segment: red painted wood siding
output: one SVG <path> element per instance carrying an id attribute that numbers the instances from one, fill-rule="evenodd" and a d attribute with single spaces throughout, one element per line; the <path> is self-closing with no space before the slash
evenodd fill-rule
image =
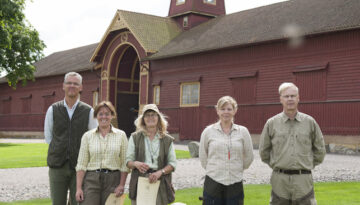
<path id="1" fill-rule="evenodd" d="M 204 116 L 212 115 L 213 111 L 207 108 L 214 105 L 221 96 L 233 94 L 231 78 L 241 75 L 245 72 L 257 72 L 256 80 L 255 99 L 252 103 L 241 103 L 241 95 L 236 97 L 239 102 L 239 110 L 235 121 L 248 127 L 252 133 L 260 133 L 264 124 L 268 118 L 281 111 L 279 100 L 278 87 L 283 81 L 296 82 L 297 77 L 308 81 L 308 83 L 298 82 L 300 93 L 300 110 L 313 116 L 319 123 L 325 134 L 331 134 L 358 135 L 360 125 L 358 121 L 360 114 L 360 87 L 360 29 L 351 31 L 341 32 L 308 37 L 305 42 L 299 49 L 291 49 L 287 47 L 287 42 L 283 41 L 271 42 L 264 44 L 184 56 L 168 59 L 152 61 L 152 81 L 157 82 L 161 81 L 160 104 L 160 109 L 177 109 L 178 113 L 171 122 L 177 121 L 176 126 L 170 125 L 173 130 L 179 129 L 180 136 L 186 139 L 199 139 L 199 134 L 208 120 Z M 200 106 L 193 108 L 179 108 L 180 90 L 180 83 L 196 81 L 200 78 Z M 297 67 L 315 65 L 329 63 L 326 70 L 305 72 L 299 75 L 293 72 Z M 152 92 L 149 92 L 150 98 L 152 100 Z M 255 92 L 250 88 L 248 92 Z M 301 97 L 304 92 L 304 101 Z M 216 116 L 209 119 L 216 119 Z M 193 128 L 195 123 L 197 128 Z"/>
<path id="2" fill-rule="evenodd" d="M 52 76 L 44 78 L 39 78 L 34 82 L 28 82 L 27 86 L 23 87 L 19 85 L 16 90 L 10 89 L 6 83 L 0 84 L 0 131 L 41 131 L 43 130 L 45 114 L 49 105 L 64 98 L 64 94 L 62 88 L 62 86 L 64 75 L 59 76 Z M 83 77 L 83 90 L 81 96 L 81 100 L 92 106 L 93 102 L 93 91 L 97 90 L 99 86 L 99 81 L 100 71 L 86 71 L 80 73 Z M 3 111 L 2 107 L 9 102 L 11 103 L 11 111 L 7 113 Z M 22 105 L 23 98 L 30 96 L 32 98 L 26 99 L 31 101 L 30 105 Z M 22 106 L 28 106 L 29 111 L 24 112 Z M 7 99 L 11 95 L 11 101 L 3 101 L 3 99 Z M 56 95 L 53 95 L 54 91 Z"/>

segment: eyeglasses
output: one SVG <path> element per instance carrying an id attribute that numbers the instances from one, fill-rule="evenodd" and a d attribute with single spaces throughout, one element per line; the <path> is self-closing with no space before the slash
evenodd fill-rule
<path id="1" fill-rule="evenodd" d="M 147 113 L 143 115 L 145 116 L 143 117 L 148 118 L 153 118 L 158 116 L 157 113 Z"/>
<path id="2" fill-rule="evenodd" d="M 68 81 L 64 83 L 66 85 L 71 86 L 69 85 L 78 86 L 76 87 L 80 86 L 80 84 L 76 82 L 70 82 Z"/>
<path id="3" fill-rule="evenodd" d="M 299 95 L 282 95 L 281 97 L 285 98 L 286 99 L 290 99 L 295 98 Z"/>

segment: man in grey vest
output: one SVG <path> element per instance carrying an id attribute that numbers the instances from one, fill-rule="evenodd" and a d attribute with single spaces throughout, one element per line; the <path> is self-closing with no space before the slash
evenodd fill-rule
<path id="1" fill-rule="evenodd" d="M 76 173 L 75 169 L 76 165 L 82 137 L 85 132 L 98 126 L 97 121 L 93 116 L 94 111 L 92 107 L 85 103 L 80 101 L 80 91 L 82 91 L 82 76 L 75 72 L 68 72 L 64 78 L 63 89 L 65 93 L 65 99 L 55 103 L 48 108 L 45 119 L 44 129 L 45 141 L 49 144 L 47 162 L 49 169 L 49 176 L 51 197 L 53 205 L 66 205 L 67 199 L 67 193 L 70 189 L 70 204 L 75 205 L 77 204 L 75 196 L 76 192 Z"/>
<path id="2" fill-rule="evenodd" d="M 298 88 L 292 83 L 284 83 L 279 86 L 280 101 L 283 107 L 283 112 L 279 113 L 268 120 L 265 125 L 261 135 L 259 148 L 261 160 L 269 165 L 273 170 L 270 182 L 272 186 L 270 205 L 317 205 L 315 198 L 312 175 L 311 171 L 315 166 L 321 164 L 325 155 L 325 146 L 323 136 L 319 126 L 311 116 L 298 111 L 299 95 Z"/>

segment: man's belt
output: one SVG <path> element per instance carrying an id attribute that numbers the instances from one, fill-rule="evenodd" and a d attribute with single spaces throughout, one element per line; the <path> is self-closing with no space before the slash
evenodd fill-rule
<path id="1" fill-rule="evenodd" d="M 309 170 L 289 170 L 279 169 L 275 171 L 281 173 L 282 173 L 290 175 L 294 175 L 307 174 L 311 174 L 311 171 Z"/>
<path id="2" fill-rule="evenodd" d="M 95 170 L 88 170 L 91 172 L 95 172 L 100 173 L 98 172 L 104 173 L 117 172 L 120 170 L 116 170 L 104 169 L 97 169 Z"/>

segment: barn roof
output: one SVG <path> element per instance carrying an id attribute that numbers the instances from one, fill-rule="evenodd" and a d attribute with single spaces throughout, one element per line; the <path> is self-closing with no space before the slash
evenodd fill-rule
<path id="1" fill-rule="evenodd" d="M 218 17 L 182 33 L 165 46 L 160 49 L 159 52 L 149 57 L 150 60 L 159 59 L 225 48 L 282 39 L 289 37 L 283 30 L 287 28 L 297 28 L 302 35 L 308 35 L 336 31 L 358 28 L 360 27 L 360 0 L 291 0 L 283 2 L 239 12 L 228 15 Z"/>
<path id="2" fill-rule="evenodd" d="M 36 68 L 34 75 L 35 78 L 43 77 L 48 76 L 61 75 L 71 71 L 79 72 L 92 69 L 95 65 L 95 63 L 88 62 L 95 49 L 98 43 L 80 47 L 54 53 L 40 60 L 34 64 Z M 6 82 L 5 77 L 0 79 L 0 83 Z"/>

